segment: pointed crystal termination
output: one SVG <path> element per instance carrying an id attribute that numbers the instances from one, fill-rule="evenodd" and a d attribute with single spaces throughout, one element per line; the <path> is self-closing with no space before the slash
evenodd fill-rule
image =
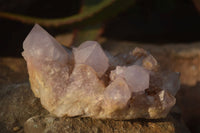
<path id="1" fill-rule="evenodd" d="M 121 67 L 117 66 L 116 70 L 112 71 L 110 76 L 111 80 L 113 80 L 119 76 L 120 77 L 124 78 L 128 84 L 130 88 L 131 92 L 137 93 L 138 92 L 144 92 L 145 89 L 149 88 L 149 81 L 150 75 L 149 77 L 149 72 L 142 67 L 137 65 L 131 65 L 133 66 L 125 67 Z"/>
<path id="2" fill-rule="evenodd" d="M 85 64 L 91 66 L 97 73 L 100 78 L 104 73 L 105 73 L 109 66 L 109 62 L 108 58 L 104 52 L 101 47 L 97 42 L 93 41 L 87 41 L 83 43 L 77 48 L 74 48 L 73 51 L 76 65 L 77 64 Z"/>
<path id="3" fill-rule="evenodd" d="M 63 47 L 48 33 L 41 27 L 37 24 L 35 24 L 35 25 L 29 34 L 24 41 L 23 46 L 24 50 L 23 55 L 26 59 L 32 57 L 32 59 L 37 60 L 50 61 L 57 61 L 61 63 L 66 63 L 68 59 L 68 57 L 67 53 Z"/>

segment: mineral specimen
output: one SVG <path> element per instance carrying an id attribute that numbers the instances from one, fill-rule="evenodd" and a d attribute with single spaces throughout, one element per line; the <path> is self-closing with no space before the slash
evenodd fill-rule
<path id="1" fill-rule="evenodd" d="M 72 117 L 77 116 L 99 118 L 124 119 L 146 118 L 149 119 L 162 118 L 166 116 L 176 101 L 174 96 L 179 88 L 179 74 L 171 72 L 162 72 L 155 58 L 149 53 L 143 49 L 137 48 L 128 54 L 116 56 L 112 56 L 108 53 L 105 53 L 97 42 L 93 41 L 87 41 L 83 43 L 77 48 L 73 48 L 73 51 L 71 52 L 63 47 L 50 35 L 46 31 L 36 24 L 23 43 L 24 51 L 22 54 L 26 60 L 28 69 L 31 87 L 36 97 L 40 98 L 42 105 L 51 113 L 59 117 L 66 116 Z"/>

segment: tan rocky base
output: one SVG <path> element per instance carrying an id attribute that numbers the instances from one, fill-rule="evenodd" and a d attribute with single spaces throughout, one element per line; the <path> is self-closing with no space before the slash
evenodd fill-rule
<path id="1" fill-rule="evenodd" d="M 189 131 L 179 120 L 174 117 L 170 115 L 167 119 L 149 120 L 142 119 L 136 120 L 122 121 L 108 120 L 100 120 L 89 118 L 82 118 L 78 117 L 72 118 L 62 117 L 64 118 L 58 118 L 50 116 L 35 116 L 27 120 L 25 124 L 24 125 L 24 129 L 25 133 L 81 133 L 79 132 L 88 133 L 189 133 Z"/>

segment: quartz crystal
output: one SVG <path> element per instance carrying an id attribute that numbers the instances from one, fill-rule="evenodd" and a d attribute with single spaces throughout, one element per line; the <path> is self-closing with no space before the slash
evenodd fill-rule
<path id="1" fill-rule="evenodd" d="M 93 41 L 87 41 L 83 43 L 77 48 L 74 48 L 73 53 L 74 53 L 75 61 L 76 64 L 85 64 L 91 66 L 97 73 L 100 78 L 105 72 L 108 68 L 109 64 L 108 63 L 108 59 L 101 47 L 97 42 Z"/>
<path id="2" fill-rule="evenodd" d="M 112 56 L 107 52 L 105 53 L 99 44 L 94 41 L 86 41 L 72 51 L 63 47 L 50 35 L 46 31 L 36 24 L 23 43 L 24 52 L 22 53 L 27 63 L 31 88 L 36 97 L 40 98 L 41 104 L 51 113 L 59 117 L 66 116 L 72 117 L 77 116 L 99 118 L 103 119 L 108 118 L 120 120 L 141 118 L 152 119 L 162 118 L 166 116 L 170 110 L 174 105 L 176 101 L 175 96 L 179 88 L 179 74 L 171 72 L 168 73 L 162 72 L 155 58 L 148 52 L 141 48 L 137 48 L 128 54 L 117 56 Z"/>
<path id="3" fill-rule="evenodd" d="M 129 87 L 131 91 L 132 92 L 136 93 L 137 92 L 144 92 L 145 90 L 145 89 L 149 88 L 149 73 L 146 69 L 141 66 L 136 65 L 132 65 L 132 66 L 125 67 L 121 67 L 117 66 L 115 70 L 111 72 L 111 79 L 113 79 L 117 77 L 123 77 L 126 81 L 129 86 Z"/>
<path id="4" fill-rule="evenodd" d="M 31 59 L 37 60 L 48 61 L 52 61 L 50 62 L 56 61 L 62 63 L 66 63 L 67 61 L 68 56 L 64 48 L 50 35 L 43 29 L 37 24 L 36 24 L 27 37 L 24 41 L 23 46 L 24 50 L 24 54 L 28 55 L 24 57 L 34 57 Z"/>
<path id="5" fill-rule="evenodd" d="M 126 106 L 128 101 L 131 97 L 131 92 L 129 88 L 127 83 L 126 82 L 123 78 L 119 78 L 115 79 L 112 83 L 111 82 L 104 92 L 105 100 L 108 106 L 110 106 L 112 109 L 114 105 L 116 107 L 122 108 Z"/>

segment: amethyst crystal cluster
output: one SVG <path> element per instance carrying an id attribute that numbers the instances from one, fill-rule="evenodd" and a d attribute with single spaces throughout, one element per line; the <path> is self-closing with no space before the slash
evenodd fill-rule
<path id="1" fill-rule="evenodd" d="M 110 55 L 108 52 L 104 51 L 98 43 L 94 41 L 87 41 L 71 51 L 63 47 L 50 35 L 46 31 L 36 24 L 23 43 L 24 52 L 22 53 L 27 63 L 31 88 L 36 97 L 40 98 L 42 105 L 51 113 L 59 117 L 66 116 L 72 117 L 77 116 L 99 118 L 126 119 L 144 118 L 151 119 L 161 118 L 165 117 L 176 102 L 175 95 L 179 88 L 179 73 L 171 72 L 165 72 L 161 71 L 155 58 L 143 49 L 139 48 L 135 48 L 131 53 L 114 56 Z"/>

